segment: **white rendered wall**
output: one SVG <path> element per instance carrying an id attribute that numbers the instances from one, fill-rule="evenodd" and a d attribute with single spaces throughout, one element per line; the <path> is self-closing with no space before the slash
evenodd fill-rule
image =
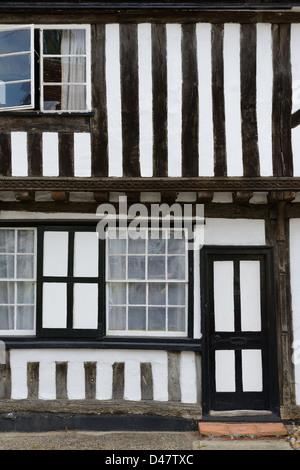
<path id="1" fill-rule="evenodd" d="M 125 362 L 125 380 L 124 400 L 141 401 L 140 376 L 140 362 L 151 363 L 153 378 L 153 400 L 158 401 L 168 401 L 168 357 L 166 351 L 123 350 L 74 350 L 44 349 L 40 350 L 10 350 L 11 378 L 11 399 L 27 399 L 27 362 L 39 362 L 39 399 L 50 400 L 56 399 L 55 373 L 55 362 L 68 362 L 67 394 L 69 399 L 84 399 L 84 362 L 97 362 L 96 400 L 108 400 L 112 398 L 112 367 L 115 362 Z M 197 379 L 195 353 L 191 352 L 182 352 L 180 364 L 181 402 L 186 403 L 197 403 Z"/>
<path id="2" fill-rule="evenodd" d="M 295 371 L 295 382 L 296 404 L 300 405 L 300 219 L 290 219 L 290 272 L 291 280 L 292 314 L 293 326 L 294 350 L 291 354 L 294 352 L 293 359 Z"/>

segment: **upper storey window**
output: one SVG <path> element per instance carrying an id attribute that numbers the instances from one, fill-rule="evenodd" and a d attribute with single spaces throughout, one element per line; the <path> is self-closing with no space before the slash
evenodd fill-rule
<path id="1" fill-rule="evenodd" d="M 84 112 L 90 110 L 91 97 L 90 72 L 90 30 L 88 26 L 54 26 L 50 25 L 42 26 L 35 26 L 31 25 L 20 27 L 0 27 L 0 110 L 12 110 L 33 109 L 44 112 Z"/>

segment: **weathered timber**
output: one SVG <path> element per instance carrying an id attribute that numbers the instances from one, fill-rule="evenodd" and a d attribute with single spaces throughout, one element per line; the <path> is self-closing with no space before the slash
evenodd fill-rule
<path id="1" fill-rule="evenodd" d="M 84 364 L 85 378 L 85 398 L 88 399 L 94 399 L 96 396 L 96 375 L 97 371 L 96 369 L 97 363 L 95 362 L 85 362 Z"/>
<path id="2" fill-rule="evenodd" d="M 198 176 L 198 141 L 199 123 L 198 114 L 199 105 L 198 88 L 197 57 L 196 53 L 197 49 L 196 38 L 196 24 L 182 25 L 182 176 Z"/>
<path id="3" fill-rule="evenodd" d="M 139 110 L 138 87 L 138 56 L 137 25 L 131 24 L 120 24 L 120 53 L 121 75 L 121 97 L 122 119 L 122 134 L 123 156 L 123 176 L 140 176 L 139 149 Z"/>
<path id="4" fill-rule="evenodd" d="M 59 399 L 66 399 L 68 398 L 67 389 L 67 381 L 68 363 L 66 362 L 57 362 L 56 365 L 56 398 Z"/>
<path id="5" fill-rule="evenodd" d="M 273 172 L 274 176 L 293 176 L 293 161 L 291 137 L 292 115 L 292 82 L 290 52 L 290 25 L 278 24 L 272 24 L 273 50 L 273 92 L 272 115 L 272 137 L 273 159 Z"/>
<path id="6" fill-rule="evenodd" d="M 168 169 L 167 165 L 168 161 L 167 142 L 167 79 L 166 46 L 166 24 L 152 24 L 152 76 L 153 96 L 155 96 L 155 100 L 153 100 L 153 177 L 162 177 L 167 176 Z"/>
<path id="7" fill-rule="evenodd" d="M 142 363 L 140 364 L 141 376 L 141 399 L 144 400 L 153 400 L 153 382 L 152 367 L 151 363 Z"/>
<path id="8" fill-rule="evenodd" d="M 1 132 L 0 135 L 0 175 L 3 176 L 11 176 L 11 136 L 9 132 Z"/>
<path id="9" fill-rule="evenodd" d="M 259 176 L 260 172 L 259 163 L 258 140 L 258 134 L 256 112 L 256 25 L 241 25 L 241 63 L 240 67 L 241 85 L 241 107 L 242 129 L 243 162 L 244 176 Z"/>
<path id="10" fill-rule="evenodd" d="M 39 362 L 30 362 L 28 363 L 27 364 L 27 388 L 28 392 L 27 397 L 29 399 L 35 399 L 39 398 Z"/>
<path id="11" fill-rule="evenodd" d="M 213 112 L 214 149 L 214 172 L 215 176 L 227 176 L 226 138 L 225 129 L 225 108 L 224 85 L 224 74 L 223 51 L 224 25 L 214 24 L 212 26 L 212 90 Z"/>
<path id="12" fill-rule="evenodd" d="M 28 164 L 28 176 L 42 176 L 43 172 L 42 152 L 43 152 L 42 148 L 43 144 L 42 139 L 42 133 L 38 132 L 29 132 L 27 135 L 27 142 Z"/>
<path id="13" fill-rule="evenodd" d="M 168 353 L 168 389 L 169 401 L 180 402 L 181 400 L 180 372 L 180 352 L 170 351 Z"/>
<path id="14" fill-rule="evenodd" d="M 124 397 L 124 378 L 125 364 L 123 363 L 114 363 L 113 366 L 113 383 L 112 398 L 115 399 L 123 399 Z"/>
<path id="15" fill-rule="evenodd" d="M 70 133 L 59 133 L 58 141 L 59 149 L 59 176 L 74 176 L 74 134 Z"/>
<path id="16" fill-rule="evenodd" d="M 105 65 L 105 25 L 92 25 L 91 27 L 91 39 L 92 47 L 91 56 L 92 78 L 92 107 L 94 111 L 94 115 L 91 119 L 91 153 L 92 157 L 91 168 L 91 172 L 93 176 L 108 176 L 108 140 L 107 119 Z"/>

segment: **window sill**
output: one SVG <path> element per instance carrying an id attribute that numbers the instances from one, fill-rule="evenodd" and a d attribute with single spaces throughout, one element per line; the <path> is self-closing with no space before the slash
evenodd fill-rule
<path id="1" fill-rule="evenodd" d="M 127 349 L 158 350 L 201 351 L 201 339 L 181 338 L 119 338 L 105 337 L 100 340 L 93 339 L 65 338 L 50 339 L 46 338 L 26 337 L 2 337 L 1 339 L 5 344 L 6 349 L 53 349 L 57 348 L 64 349 Z"/>
<path id="2" fill-rule="evenodd" d="M 78 116 L 83 117 L 93 117 L 96 113 L 93 111 L 74 112 L 70 111 L 61 111 L 63 112 L 57 111 L 45 112 L 33 110 L 28 110 L 26 111 L 6 111 L 0 112 L 0 116 L 11 116 L 15 117 L 19 116 L 24 117 L 51 117 L 55 116 L 68 117 Z"/>

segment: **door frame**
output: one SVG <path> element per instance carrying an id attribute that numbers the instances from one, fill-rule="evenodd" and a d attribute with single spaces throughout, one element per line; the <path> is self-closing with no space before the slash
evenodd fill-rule
<path id="1" fill-rule="evenodd" d="M 265 298 L 266 304 L 266 316 L 264 326 L 262 323 L 262 333 L 265 343 L 265 350 L 268 356 L 263 358 L 263 361 L 267 376 L 267 385 L 268 401 L 269 405 L 267 410 L 271 412 L 273 416 L 280 416 L 278 369 L 277 342 L 276 325 L 275 292 L 273 262 L 273 248 L 268 246 L 213 246 L 207 245 L 202 248 L 200 254 L 201 310 L 202 354 L 202 414 L 207 419 L 211 419 L 210 412 L 212 409 L 212 395 L 215 391 L 212 386 L 212 374 L 215 374 L 215 370 L 211 355 L 212 350 L 211 341 L 213 332 L 211 328 L 212 321 L 209 320 L 210 315 L 209 308 L 209 265 L 213 256 L 228 258 L 229 257 L 246 256 L 255 259 L 255 256 L 263 257 L 264 261 L 264 282 L 266 290 Z M 265 377 L 262 378 L 265 386 Z"/>

